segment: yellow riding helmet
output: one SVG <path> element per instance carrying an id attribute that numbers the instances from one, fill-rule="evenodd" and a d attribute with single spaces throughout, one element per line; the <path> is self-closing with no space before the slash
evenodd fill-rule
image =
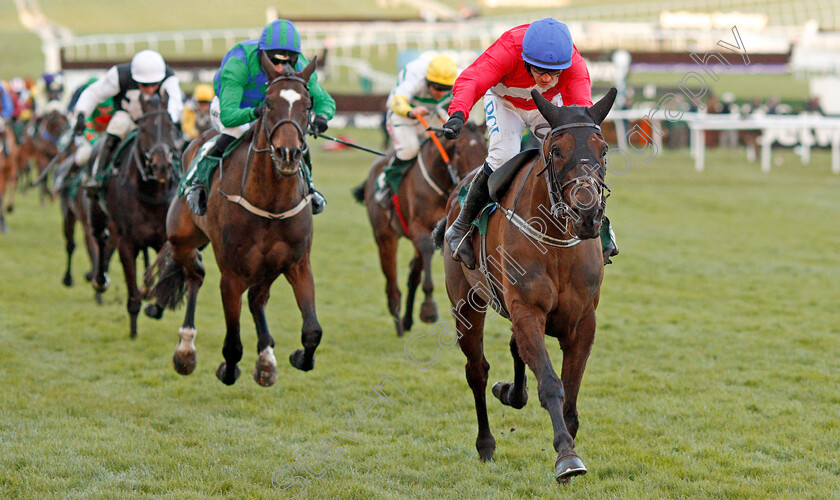
<path id="1" fill-rule="evenodd" d="M 444 55 L 440 55 L 431 60 L 427 68 L 426 77 L 427 81 L 443 85 L 450 86 L 454 85 L 457 75 L 457 63 L 451 58 Z"/>
<path id="2" fill-rule="evenodd" d="M 212 101 L 215 95 L 213 88 L 208 84 L 201 84 L 196 87 L 194 94 L 195 99 L 200 102 L 208 102 Z"/>

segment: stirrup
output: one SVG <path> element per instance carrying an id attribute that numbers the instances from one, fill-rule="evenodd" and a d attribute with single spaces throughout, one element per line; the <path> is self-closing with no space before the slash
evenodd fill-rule
<path id="1" fill-rule="evenodd" d="M 310 194 L 312 195 L 311 202 L 313 216 L 319 214 L 323 212 L 327 203 L 326 198 L 319 192 L 313 188 Z"/>

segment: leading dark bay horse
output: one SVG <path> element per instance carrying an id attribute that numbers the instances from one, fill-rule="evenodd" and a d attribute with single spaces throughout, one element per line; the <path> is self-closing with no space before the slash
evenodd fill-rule
<path id="1" fill-rule="evenodd" d="M 578 429 L 577 397 L 585 367 L 594 339 L 596 324 L 595 310 L 598 304 L 603 272 L 603 256 L 599 233 L 604 213 L 607 190 L 605 185 L 607 144 L 600 132 L 600 124 L 613 104 L 616 93 L 612 88 L 607 95 L 591 107 L 569 106 L 557 108 L 535 91 L 531 95 L 551 128 L 535 158 L 520 168 L 506 191 L 494 191 L 491 177 L 491 194 L 497 202 L 497 210 L 490 217 L 486 235 L 475 234 L 465 244 L 473 244 L 480 263 L 472 272 L 452 258 L 452 250 L 446 246 L 444 252 L 447 291 L 455 314 L 459 345 L 467 358 L 466 377 L 474 396 L 478 423 L 477 449 L 481 460 L 492 460 L 496 443 L 489 426 L 485 397 L 489 366 L 483 352 L 483 325 L 488 304 L 512 321 L 510 348 L 514 362 L 514 382 L 494 384 L 492 392 L 504 404 L 519 409 L 527 403 L 525 365 L 529 367 L 537 378 L 539 402 L 549 412 L 554 432 L 553 444 L 556 451 L 555 476 L 560 483 L 587 471 L 574 449 L 574 438 Z M 563 353 L 561 378 L 557 377 L 546 347 L 546 336 L 557 338 Z M 450 225 L 458 213 L 458 204 L 452 195 L 448 217 Z M 443 223 L 435 230 L 436 241 L 442 245 Z"/>
<path id="2" fill-rule="evenodd" d="M 453 179 L 441 154 L 431 139 L 425 142 L 420 149 L 417 162 L 407 173 L 399 187 L 398 204 L 391 208 L 384 207 L 374 199 L 377 178 L 394 153 L 374 161 L 366 182 L 354 190 L 355 199 L 365 204 L 378 248 L 381 267 L 386 279 L 386 293 L 389 311 L 393 317 L 397 335 L 401 336 L 412 327 L 415 294 L 422 276 L 425 298 L 420 311 L 420 320 L 433 324 L 438 318 L 437 306 L 432 296 L 433 288 L 431 261 L 434 250 L 434 244 L 431 234 L 436 224 L 446 213 L 446 200 L 460 178 L 481 164 L 487 156 L 487 146 L 482 129 L 470 122 L 459 137 L 452 141 L 443 139 L 442 144 L 458 177 Z M 397 281 L 397 248 L 400 237 L 408 237 L 415 249 L 415 255 L 410 264 L 405 315 L 400 319 L 401 295 Z"/>
<path id="3" fill-rule="evenodd" d="M 92 284 L 97 292 L 102 292 L 108 287 L 109 281 L 106 273 L 110 256 L 108 244 L 116 245 L 124 271 L 127 290 L 127 308 L 130 318 L 130 337 L 135 338 L 137 334 L 137 317 L 143 297 L 137 284 L 136 259 L 142 251 L 145 260 L 148 247 L 160 251 L 166 241 L 166 216 L 169 205 L 176 192 L 180 171 L 180 165 L 176 145 L 177 129 L 167 109 L 168 97 L 165 93 L 141 98 L 143 114 L 137 121 L 138 127 L 136 138 L 131 145 L 126 146 L 123 154 L 116 154 L 114 161 L 114 170 L 103 185 L 103 199 L 99 202 L 90 204 L 90 221 L 96 244 L 96 251 L 98 260 Z M 113 244 L 108 242 L 109 238 L 114 238 Z"/>
<path id="4" fill-rule="evenodd" d="M 309 194 L 302 170 L 302 162 L 306 147 L 305 138 L 311 111 L 307 83 L 315 67 L 315 57 L 300 74 L 288 68 L 279 74 L 264 55 L 260 61 L 270 80 L 265 95 L 266 113 L 255 122 L 235 151 L 215 171 L 210 188 L 206 216 L 192 214 L 183 197 L 172 201 L 167 220 L 168 243 L 148 273 L 157 279 L 150 293 L 161 304 L 174 308 L 187 296 L 186 311 L 173 361 L 177 373 L 189 375 L 196 367 L 195 326 L 196 297 L 205 276 L 199 250 L 211 242 L 221 274 L 220 285 L 226 324 L 226 335 L 222 351 L 225 361 L 218 366 L 215 374 L 224 384 L 233 385 L 240 374 L 239 364 L 243 351 L 240 335 L 240 318 L 243 292 L 248 291 L 248 305 L 256 326 L 258 356 L 253 375 L 256 382 L 264 386 L 272 386 L 279 376 L 273 351 L 275 343 L 269 331 L 264 309 L 274 280 L 283 273 L 292 287 L 303 319 L 302 334 L 303 349 L 295 350 L 290 357 L 291 365 L 307 372 L 314 367 L 314 353 L 321 340 L 322 330 L 315 313 L 314 284 L 310 263 L 313 228 Z M 206 133 L 191 144 L 183 157 L 188 166 L 210 134 Z"/>

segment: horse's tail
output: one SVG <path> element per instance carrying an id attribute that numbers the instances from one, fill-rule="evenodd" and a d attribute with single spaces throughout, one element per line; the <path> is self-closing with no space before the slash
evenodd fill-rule
<path id="1" fill-rule="evenodd" d="M 443 249 L 444 235 L 446 228 L 446 224 L 447 220 L 445 216 L 437 222 L 435 227 L 432 233 L 433 240 L 437 249 Z"/>
<path id="2" fill-rule="evenodd" d="M 152 266 L 147 269 L 145 275 L 146 281 L 152 284 L 147 298 L 155 301 L 158 305 L 174 310 L 182 303 L 186 290 L 186 277 L 184 268 L 173 259 L 169 242 L 167 242 L 162 248 Z"/>
<path id="3" fill-rule="evenodd" d="M 365 199 L 365 189 L 367 181 L 363 181 L 360 185 L 352 189 L 351 191 L 356 201 L 360 203 L 364 203 Z"/>

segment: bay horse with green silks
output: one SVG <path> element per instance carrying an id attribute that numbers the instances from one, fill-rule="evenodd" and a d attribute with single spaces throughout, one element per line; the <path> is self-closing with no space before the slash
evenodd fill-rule
<path id="1" fill-rule="evenodd" d="M 496 201 L 496 211 L 491 213 L 485 234 L 474 234 L 462 244 L 472 244 L 480 264 L 472 271 L 456 260 L 447 244 L 444 249 L 446 286 L 455 316 L 459 344 L 467 359 L 466 378 L 473 392 L 478 423 L 476 446 L 481 460 L 492 460 L 496 443 L 489 426 L 485 396 L 489 365 L 483 353 L 483 328 L 488 305 L 511 320 L 513 334 L 509 345 L 514 361 L 514 382 L 496 382 L 491 392 L 504 404 L 519 409 L 527 404 L 526 364 L 537 377 L 539 402 L 549 413 L 554 431 L 555 477 L 560 483 L 587 471 L 574 449 L 579 424 L 576 404 L 581 381 L 594 339 L 596 324 L 595 310 L 598 305 L 604 265 L 600 234 L 608 190 L 605 185 L 607 145 L 599 128 L 613 104 L 617 92 L 613 89 L 592 107 L 569 106 L 555 107 L 535 90 L 530 94 L 551 128 L 540 149 L 517 170 L 506 172 L 502 166 L 489 180 L 491 198 Z M 557 377 L 544 342 L 547 336 L 557 338 L 563 353 L 561 378 Z M 448 221 L 451 225 L 460 210 L 454 196 L 450 196 Z M 443 244 L 443 220 L 436 229 L 436 243 Z M 507 174 L 508 183 L 494 183 L 494 176 Z"/>
<path id="2" fill-rule="evenodd" d="M 392 208 L 387 208 L 375 200 L 377 178 L 393 155 L 393 150 L 373 163 L 366 181 L 352 191 L 356 200 L 365 204 L 379 253 L 381 267 L 386 279 L 386 292 L 389 311 L 393 318 L 397 335 L 401 336 L 412 327 L 415 295 L 422 276 L 425 299 L 420 310 L 420 321 L 433 324 L 438 318 L 437 305 L 433 299 L 433 287 L 431 261 L 434 250 L 434 243 L 431 235 L 438 220 L 446 215 L 446 200 L 461 178 L 481 164 L 487 156 L 487 147 L 483 128 L 469 122 L 460 136 L 454 140 L 442 139 L 440 144 L 450 161 L 448 166 L 443 156 L 431 139 L 421 145 L 416 163 L 409 169 L 400 185 L 397 201 Z M 401 295 L 397 281 L 397 248 L 400 237 L 407 237 L 414 245 L 415 255 L 411 261 L 407 287 L 408 292 L 404 316 L 400 319 Z"/>
<path id="3" fill-rule="evenodd" d="M 205 276 L 199 250 L 211 242 L 221 274 L 220 285 L 226 324 L 226 333 L 223 350 L 224 360 L 217 368 L 216 375 L 225 384 L 232 385 L 240 375 L 239 363 L 243 353 L 240 335 L 240 318 L 243 292 L 248 291 L 248 305 L 256 326 L 258 357 L 253 375 L 256 382 L 264 386 L 273 386 L 279 375 L 273 350 L 275 343 L 269 332 L 265 309 L 272 283 L 282 273 L 292 286 L 303 319 L 302 334 L 303 348 L 291 353 L 290 364 L 305 372 L 313 369 L 315 351 L 321 340 L 322 330 L 315 313 L 314 284 L 310 263 L 313 230 L 311 200 L 302 165 L 311 110 L 307 83 L 316 65 L 315 57 L 300 74 L 286 67 L 280 74 L 262 54 L 261 63 L 269 79 L 265 97 L 266 112 L 256 121 L 230 156 L 224 159 L 213 175 L 209 190 L 206 216 L 198 216 L 191 211 L 183 198 L 172 200 L 167 220 L 168 242 L 150 271 L 156 280 L 150 294 L 160 303 L 175 308 L 187 293 L 187 306 L 173 360 L 175 370 L 182 375 L 191 374 L 196 365 L 195 328 L 196 297 Z M 183 157 L 188 166 L 202 146 L 212 134 L 207 132 L 189 146 Z"/>

